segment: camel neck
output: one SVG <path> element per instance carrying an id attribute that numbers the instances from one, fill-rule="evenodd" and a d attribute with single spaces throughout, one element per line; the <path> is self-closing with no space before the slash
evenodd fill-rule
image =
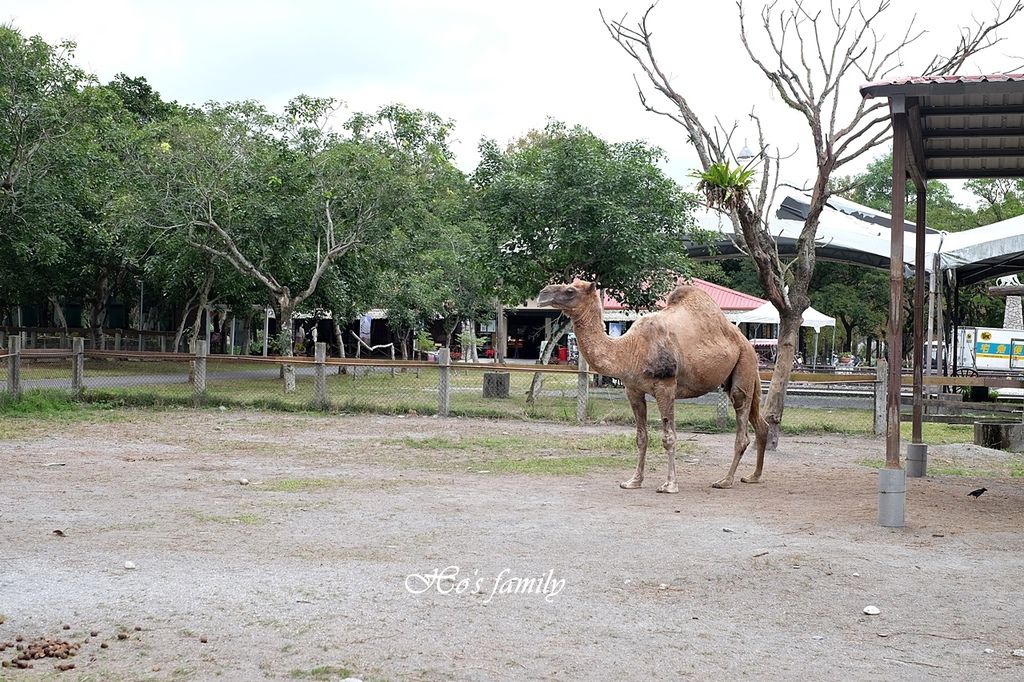
<path id="1" fill-rule="evenodd" d="M 619 378 L 621 367 L 614 360 L 618 353 L 620 341 L 609 337 L 605 332 L 599 303 L 595 300 L 594 304 L 581 307 L 574 311 L 570 316 L 572 320 L 580 351 L 586 359 L 592 371 L 607 376 Z"/>

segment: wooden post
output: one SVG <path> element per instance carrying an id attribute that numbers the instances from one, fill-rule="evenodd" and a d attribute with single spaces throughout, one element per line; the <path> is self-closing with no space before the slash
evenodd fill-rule
<path id="1" fill-rule="evenodd" d="M 80 396 L 84 389 L 84 338 L 77 337 L 72 340 L 72 389 L 76 395 Z"/>
<path id="2" fill-rule="evenodd" d="M 38 348 L 37 339 L 37 331 L 33 327 L 28 333 L 28 345 L 23 347 L 33 349 Z"/>
<path id="3" fill-rule="evenodd" d="M 908 127 L 904 101 L 897 102 L 891 101 L 893 108 L 893 178 L 890 247 L 890 285 L 889 324 L 887 336 L 888 362 L 888 385 L 886 411 L 887 420 L 886 443 L 886 468 L 901 469 L 900 456 L 900 392 L 903 349 L 902 337 L 903 321 L 904 244 L 907 143 Z"/>
<path id="4" fill-rule="evenodd" d="M 915 277 L 913 303 L 914 312 L 913 325 L 913 405 L 912 442 L 916 444 L 922 443 L 923 400 L 924 314 L 925 245 L 926 191 L 925 187 L 917 187 L 917 196 L 915 262 Z"/>
<path id="5" fill-rule="evenodd" d="M 194 363 L 193 380 L 193 403 L 195 407 L 201 406 L 206 392 L 206 377 L 208 346 L 207 342 L 202 339 L 196 340 L 196 347 Z"/>
<path id="6" fill-rule="evenodd" d="M 114 350 L 118 352 L 122 350 L 122 339 L 121 330 L 116 330 L 114 337 Z"/>
<path id="7" fill-rule="evenodd" d="M 728 407 L 729 403 L 728 394 L 723 390 L 719 390 L 716 408 L 716 425 L 719 429 L 724 430 L 726 429 L 728 422 Z"/>
<path id="8" fill-rule="evenodd" d="M 318 341 L 315 345 L 315 371 L 314 382 L 315 402 L 318 409 L 327 410 L 329 406 L 327 395 L 326 382 L 326 363 L 327 343 Z"/>
<path id="9" fill-rule="evenodd" d="M 438 388 L 439 388 L 438 411 L 439 416 L 445 417 L 449 416 L 450 410 L 450 377 L 451 371 L 450 367 L 451 363 L 450 352 L 449 348 L 443 348 L 438 351 L 439 379 Z"/>
<path id="10" fill-rule="evenodd" d="M 160 353 L 166 353 L 166 345 L 167 339 L 166 335 L 162 334 L 159 336 L 160 342 Z"/>
<path id="11" fill-rule="evenodd" d="M 21 396 L 21 385 L 20 381 L 21 373 L 21 353 L 22 341 L 19 335 L 11 335 L 9 338 L 9 357 L 7 358 L 8 366 L 7 391 L 16 399 Z"/>
<path id="12" fill-rule="evenodd" d="M 577 409 L 576 414 L 578 422 L 582 423 L 586 421 L 587 417 L 589 402 L 589 373 L 586 359 L 580 354 L 578 362 L 577 399 Z"/>
<path id="13" fill-rule="evenodd" d="M 888 371 L 886 359 L 879 359 L 876 368 L 876 379 L 874 383 L 874 435 L 885 435 L 887 422 L 886 417 L 887 393 Z"/>

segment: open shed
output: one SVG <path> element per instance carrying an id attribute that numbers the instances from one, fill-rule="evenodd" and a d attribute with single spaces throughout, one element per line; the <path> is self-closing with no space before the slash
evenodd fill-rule
<path id="1" fill-rule="evenodd" d="M 905 217 L 906 180 L 909 176 L 917 188 L 914 264 L 916 272 L 926 271 L 926 184 L 929 179 L 957 179 L 1007 177 L 1024 177 L 1024 74 L 995 74 L 991 75 L 914 77 L 868 83 L 860 88 L 863 98 L 888 98 L 893 132 L 893 186 L 890 240 L 890 299 L 888 384 L 892 390 L 901 384 L 903 279 L 904 229 Z M 906 473 L 900 459 L 900 391 L 889 390 L 887 398 L 886 465 L 879 476 L 879 522 L 886 527 L 905 525 Z M 912 449 L 915 462 L 927 459 L 927 445 L 922 442 L 924 277 L 916 277 L 914 294 L 913 375 L 913 428 L 908 460 Z M 1000 262 L 982 263 L 990 258 L 980 258 L 969 275 L 976 281 L 995 275 L 993 267 L 1011 267 L 1004 253 Z M 965 243 L 962 249 L 974 249 L 977 256 L 981 241 L 975 244 Z M 923 474 L 924 467 L 915 467 L 915 473 Z M 992 229 L 993 237 L 1001 232 Z"/>

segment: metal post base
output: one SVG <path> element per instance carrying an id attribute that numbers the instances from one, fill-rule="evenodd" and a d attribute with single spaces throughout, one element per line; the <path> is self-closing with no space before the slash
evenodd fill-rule
<path id="1" fill-rule="evenodd" d="M 927 467 L 927 454 L 928 448 L 927 444 L 912 443 L 907 445 L 906 458 L 906 476 L 919 478 L 926 475 Z"/>
<path id="2" fill-rule="evenodd" d="M 902 469 L 888 469 L 884 468 L 879 471 L 879 497 L 878 516 L 879 524 L 884 527 L 905 527 L 906 476 L 906 471 Z"/>

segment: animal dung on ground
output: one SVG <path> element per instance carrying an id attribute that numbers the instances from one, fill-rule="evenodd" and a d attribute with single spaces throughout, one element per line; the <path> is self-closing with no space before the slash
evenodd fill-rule
<path id="1" fill-rule="evenodd" d="M 17 644 L 15 647 L 18 652 L 14 658 L 3 661 L 3 667 L 25 669 L 33 667 L 32 661 L 48 658 L 66 659 L 77 654 L 80 644 L 52 638 L 41 637 L 26 644 Z M 12 646 L 12 642 L 0 642 L 0 652 Z M 70 669 L 74 667 L 72 664 L 70 668 L 55 666 L 60 670 Z M 25 639 L 19 635 L 15 640 L 20 642 Z"/>

